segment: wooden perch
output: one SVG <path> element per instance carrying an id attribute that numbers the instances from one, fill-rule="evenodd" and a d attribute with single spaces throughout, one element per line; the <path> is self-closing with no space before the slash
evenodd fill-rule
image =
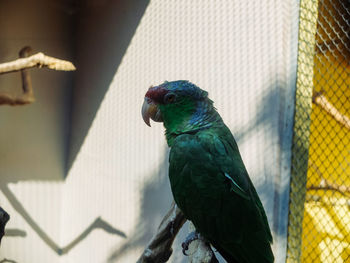
<path id="1" fill-rule="evenodd" d="M 189 263 L 218 263 L 218 260 L 217 260 L 213 251 L 210 246 L 210 245 L 205 239 L 201 238 L 198 239 L 193 241 L 189 244 L 189 249 L 188 253 L 189 257 Z M 191 221 L 189 225 L 189 230 L 190 232 L 195 231 L 195 227 Z"/>
<path id="2" fill-rule="evenodd" d="M 322 93 L 318 92 L 316 92 L 313 97 L 313 102 L 318 105 L 322 108 L 328 113 L 337 121 L 348 129 L 350 130 L 350 118 L 343 114 L 338 111 L 326 98 Z"/>
<path id="3" fill-rule="evenodd" d="M 172 244 L 178 232 L 186 220 L 183 214 L 179 208 L 173 202 L 170 209 L 161 222 L 158 228 L 157 232 L 153 237 L 141 256 L 136 263 L 160 263 L 167 262 L 172 253 Z"/>
<path id="4" fill-rule="evenodd" d="M 306 189 L 309 190 L 329 190 L 338 192 L 343 195 L 347 197 L 350 193 L 350 187 L 344 185 L 340 185 L 332 183 L 325 179 L 322 179 L 319 185 L 312 185 Z"/>
<path id="5" fill-rule="evenodd" d="M 12 72 L 21 71 L 22 81 L 22 86 L 23 92 L 21 96 L 14 97 L 8 94 L 0 94 L 0 105 L 9 105 L 13 106 L 30 104 L 35 101 L 32 86 L 31 79 L 29 74 L 28 69 L 34 67 L 47 67 L 51 69 L 68 71 L 75 70 L 74 66 L 71 62 L 62 60 L 47 56 L 42 53 L 38 53 L 29 57 L 28 57 L 31 51 L 31 47 L 23 47 L 19 53 L 20 59 L 10 62 L 0 64 L 0 74 L 10 73 Z"/>
<path id="6" fill-rule="evenodd" d="M 327 190 L 339 192 L 341 194 L 345 196 L 348 196 L 350 193 L 350 187 L 345 185 L 339 185 L 331 182 L 324 178 L 324 177 L 318 166 L 310 159 L 309 160 L 309 166 L 313 168 L 321 179 L 319 185 L 312 185 L 307 188 L 308 192 L 310 190 Z"/>
<path id="7" fill-rule="evenodd" d="M 47 67 L 54 70 L 68 71 L 72 71 L 76 70 L 75 66 L 70 62 L 68 61 L 62 60 L 52 57 L 46 55 L 40 52 L 36 54 L 26 58 L 21 58 L 14 61 L 9 62 L 0 64 L 0 74 L 8 73 L 30 68 L 37 67 Z"/>
<path id="8" fill-rule="evenodd" d="M 179 208 L 173 202 L 170 209 L 163 219 L 158 228 L 157 233 L 153 237 L 141 256 L 136 263 L 160 263 L 167 262 L 170 257 L 172 253 L 172 245 L 175 238 L 181 228 L 186 220 L 183 214 Z M 190 255 L 189 259 L 191 263 L 211 263 L 218 262 L 213 252 L 208 244 L 204 240 L 201 239 L 191 242 L 189 249 Z"/>

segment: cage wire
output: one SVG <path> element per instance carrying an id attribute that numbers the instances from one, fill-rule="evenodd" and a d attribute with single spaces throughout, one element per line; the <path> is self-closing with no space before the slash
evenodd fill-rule
<path id="1" fill-rule="evenodd" d="M 290 206 L 288 234 L 287 262 L 327 262 L 331 263 L 350 262 L 350 134 L 350 0 L 300 0 L 300 7 L 297 88 L 293 145 L 292 152 L 292 171 L 290 195 Z"/>

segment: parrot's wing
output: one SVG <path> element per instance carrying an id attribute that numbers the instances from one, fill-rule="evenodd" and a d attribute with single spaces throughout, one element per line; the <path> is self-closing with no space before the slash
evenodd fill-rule
<path id="1" fill-rule="evenodd" d="M 224 253 L 233 255 L 238 262 L 273 262 L 273 256 L 270 246 L 272 239 L 266 216 L 262 205 L 252 183 L 249 178 L 232 135 L 229 131 L 222 136 L 218 136 L 216 131 L 202 131 L 195 134 L 185 134 L 178 136 L 175 140 L 170 153 L 170 159 L 169 176 L 175 201 L 188 219 L 192 221 L 199 232 L 203 234 L 219 251 L 224 249 Z"/>

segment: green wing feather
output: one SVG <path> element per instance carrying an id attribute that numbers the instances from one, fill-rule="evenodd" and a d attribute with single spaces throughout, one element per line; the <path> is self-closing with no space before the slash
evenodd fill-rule
<path id="1" fill-rule="evenodd" d="M 229 262 L 250 263 L 272 263 L 274 259 L 271 249 L 272 238 L 265 212 L 260 200 L 243 164 L 237 145 L 229 129 L 224 125 L 219 127 L 206 129 L 192 134 L 184 134 L 177 136 L 171 148 L 170 157 L 169 175 L 173 194 L 175 201 L 187 218 L 193 222 L 197 230 L 213 244 Z"/>

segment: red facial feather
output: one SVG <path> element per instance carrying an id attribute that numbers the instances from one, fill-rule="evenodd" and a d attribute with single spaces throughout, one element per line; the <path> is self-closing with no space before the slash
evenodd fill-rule
<path id="1" fill-rule="evenodd" d="M 157 103 L 163 103 L 163 99 L 165 95 L 166 95 L 168 91 L 164 88 L 161 86 L 158 86 L 154 87 L 150 87 L 145 96 L 146 97 Z"/>

